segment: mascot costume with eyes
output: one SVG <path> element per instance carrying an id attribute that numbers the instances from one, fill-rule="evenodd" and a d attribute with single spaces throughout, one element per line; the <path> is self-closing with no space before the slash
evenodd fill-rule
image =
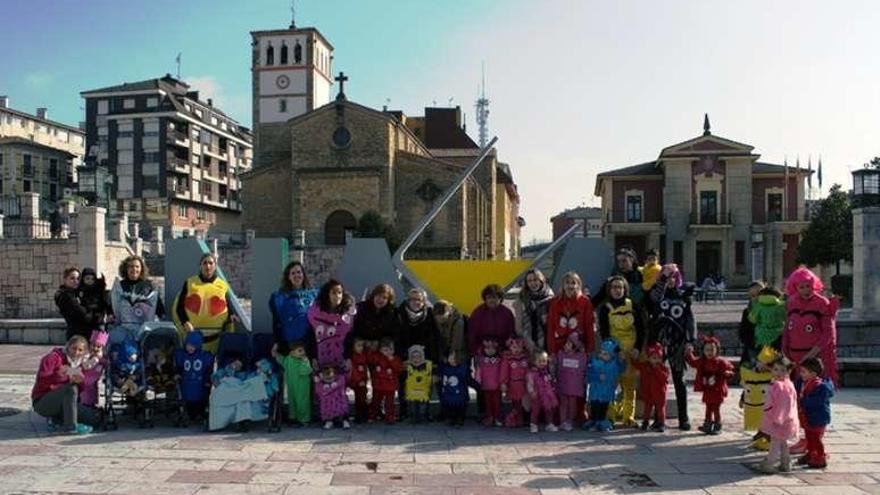
<path id="1" fill-rule="evenodd" d="M 342 367 L 345 362 L 344 352 L 346 339 L 351 330 L 356 312 L 356 306 L 349 303 L 343 313 L 329 312 L 321 310 L 320 305 L 316 303 L 311 306 L 308 311 L 308 320 L 314 330 L 315 339 L 317 348 L 317 361 L 319 369 L 329 365 L 338 369 Z"/>
<path id="2" fill-rule="evenodd" d="M 625 355 L 625 367 L 619 378 L 621 397 L 610 405 L 607 413 L 610 421 L 621 421 L 626 428 L 636 426 L 635 415 L 637 370 L 632 364 L 631 350 L 635 349 L 641 351 L 644 342 L 644 329 L 640 312 L 634 305 L 633 301 L 629 296 L 628 291 L 621 299 L 614 299 L 609 292 L 607 296 L 607 301 L 599 309 L 599 332 L 603 341 L 613 339 Z M 611 287 L 610 279 L 604 286 Z"/>
<path id="3" fill-rule="evenodd" d="M 796 363 L 800 363 L 813 348 L 819 348 L 818 356 L 824 364 L 824 378 L 829 378 L 838 386 L 837 359 L 836 350 L 837 336 L 835 320 L 840 301 L 835 297 L 830 300 L 821 295 L 824 286 L 821 280 L 807 268 L 802 267 L 795 270 L 789 277 L 786 284 L 787 304 L 787 324 L 782 336 L 782 348 L 784 355 Z M 811 283 L 813 292 L 806 299 L 798 293 L 797 286 L 802 283 Z"/>
<path id="4" fill-rule="evenodd" d="M 740 369 L 740 377 L 743 390 L 740 400 L 740 406 L 743 410 L 744 431 L 755 431 L 760 429 L 766 397 L 772 377 L 769 367 L 770 363 L 777 357 L 778 353 L 771 347 L 765 345 L 757 356 L 757 363 L 743 363 Z M 759 431 L 753 438 L 752 447 L 761 450 L 769 450 L 769 437 Z"/>
<path id="5" fill-rule="evenodd" d="M 657 282 L 652 289 L 650 295 L 653 311 L 651 316 L 652 326 L 652 333 L 664 348 L 666 358 L 670 366 L 677 403 L 679 427 L 683 430 L 690 430 L 690 425 L 687 407 L 687 390 L 684 379 L 686 367 L 685 345 L 694 343 L 697 337 L 696 324 L 691 308 L 694 285 L 682 283 L 682 277 L 676 265 L 665 265 Z"/>
<path id="6" fill-rule="evenodd" d="M 229 298 L 230 288 L 229 284 L 215 273 L 212 277 L 206 279 L 200 274 L 188 278 L 181 291 L 175 299 L 172 314 L 174 322 L 185 339 L 184 323 L 188 321 L 192 324 L 194 329 L 201 330 L 204 341 L 203 349 L 214 354 L 218 351 L 220 333 L 227 331 L 232 331 L 229 308 L 230 304 Z"/>
<path id="7" fill-rule="evenodd" d="M 195 420 L 203 416 L 205 412 L 210 391 L 211 382 L 210 378 L 213 371 L 214 359 L 212 354 L 202 349 L 203 341 L 202 333 L 196 330 L 187 334 L 185 338 L 185 347 L 174 352 L 174 360 L 180 387 L 181 398 L 184 402 L 189 419 Z"/>

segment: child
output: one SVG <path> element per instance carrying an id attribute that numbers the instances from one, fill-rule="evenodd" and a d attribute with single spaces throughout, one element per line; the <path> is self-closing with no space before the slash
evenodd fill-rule
<path id="1" fill-rule="evenodd" d="M 331 366 L 324 366 L 320 374 L 315 376 L 315 393 L 319 403 L 320 416 L 323 423 L 323 429 L 328 430 L 341 423 L 343 429 L 350 429 L 348 418 L 348 401 L 345 391 L 345 376 L 336 374 L 336 369 Z"/>
<path id="2" fill-rule="evenodd" d="M 582 339 L 577 332 L 569 334 L 568 340 L 562 349 L 554 358 L 554 367 L 557 384 L 557 390 L 559 401 L 560 428 L 565 431 L 573 431 L 572 423 L 576 416 L 576 409 L 579 401 L 583 401 L 585 394 L 585 379 L 587 363 L 587 357 L 582 346 Z"/>
<path id="3" fill-rule="evenodd" d="M 749 321 L 755 325 L 755 344 L 758 350 L 768 346 L 776 349 L 780 349 L 780 341 L 785 322 L 786 315 L 785 302 L 780 291 L 771 286 L 762 288 L 749 314 Z"/>
<path id="4" fill-rule="evenodd" d="M 720 434 L 722 426 L 720 410 L 721 405 L 728 394 L 728 386 L 727 381 L 733 376 L 734 372 L 732 364 L 719 356 L 720 348 L 720 341 L 714 337 L 703 337 L 703 354 L 700 358 L 694 357 L 692 345 L 688 345 L 686 349 L 686 357 L 688 364 L 696 369 L 696 376 L 694 384 L 694 392 L 703 392 L 703 402 L 706 408 L 704 425 L 698 429 L 706 434 L 715 435 Z"/>
<path id="5" fill-rule="evenodd" d="M 147 383 L 155 393 L 165 393 L 172 389 L 175 385 L 175 372 L 173 362 L 173 347 L 157 348 L 150 349 L 147 359 L 146 368 Z"/>
<path id="6" fill-rule="evenodd" d="M 412 345 L 408 350 L 408 359 L 406 363 L 406 373 L 404 394 L 413 423 L 419 423 L 427 420 L 429 403 L 433 384 L 433 362 L 425 359 L 425 347 L 420 345 Z"/>
<path id="7" fill-rule="evenodd" d="M 607 418 L 607 414 L 610 403 L 614 400 L 618 384 L 618 378 L 624 371 L 626 367 L 626 355 L 620 350 L 616 341 L 612 339 L 607 339 L 602 342 L 598 354 L 592 357 L 587 370 L 587 377 L 589 384 L 590 419 L 583 424 L 583 428 L 588 430 L 594 427 L 601 432 L 607 432 L 613 430 L 612 423 Z"/>
<path id="8" fill-rule="evenodd" d="M 642 430 L 648 430 L 649 422 L 653 412 L 655 422 L 649 426 L 652 431 L 665 432 L 665 425 L 667 401 L 666 397 L 670 372 L 663 361 L 664 357 L 662 344 L 654 343 L 647 347 L 646 352 L 647 360 L 641 359 L 634 363 L 639 372 L 640 389 L 639 395 L 644 405 L 643 415 Z"/>
<path id="9" fill-rule="evenodd" d="M 512 406 L 504 421 L 506 427 L 519 427 L 524 425 L 524 414 L 523 401 L 527 397 L 526 380 L 529 367 L 529 358 L 526 352 L 526 340 L 522 338 L 512 338 L 507 340 L 507 350 L 502 354 L 501 385 L 502 392 L 505 393 Z"/>
<path id="10" fill-rule="evenodd" d="M 800 421 L 806 433 L 806 453 L 798 459 L 797 464 L 813 468 L 822 469 L 827 466 L 827 458 L 822 440 L 826 427 L 830 423 L 831 415 L 830 399 L 834 394 L 834 386 L 830 380 L 821 378 L 824 370 L 822 360 L 814 357 L 805 359 L 800 365 L 800 373 L 803 383 L 800 394 L 801 416 Z"/>
<path id="11" fill-rule="evenodd" d="M 122 393 L 128 397 L 136 397 L 143 390 L 142 364 L 139 359 L 138 347 L 130 340 L 126 339 L 123 343 L 113 368 L 113 378 L 114 384 Z"/>
<path id="12" fill-rule="evenodd" d="M 549 369 L 549 356 L 546 352 L 540 351 L 534 354 L 533 365 L 528 374 L 527 383 L 527 388 L 531 401 L 531 417 L 530 430 L 533 434 L 538 432 L 538 422 L 541 412 L 545 413 L 544 418 L 547 423 L 545 431 L 554 432 L 559 430 L 553 423 L 554 414 L 558 403 L 552 376 Z"/>
<path id="13" fill-rule="evenodd" d="M 370 353 L 366 347 L 366 341 L 356 336 L 353 341 L 349 365 L 348 387 L 353 390 L 355 399 L 355 414 L 354 418 L 355 422 L 359 424 L 367 421 L 369 416 L 367 394 L 367 383 L 369 379 L 369 369 Z"/>
<path id="14" fill-rule="evenodd" d="M 780 462 L 778 471 L 785 472 L 791 471 L 791 465 L 788 441 L 797 437 L 799 426 L 797 411 L 797 396 L 793 385 L 789 377 L 793 366 L 791 362 L 783 356 L 779 356 L 772 362 L 771 369 L 773 377 L 765 403 L 761 430 L 771 436 L 771 445 L 767 457 L 755 467 L 763 473 L 772 474 L 777 472 L 776 462 Z"/>
<path id="15" fill-rule="evenodd" d="M 836 350 L 836 333 L 835 320 L 839 302 L 835 297 L 831 302 L 820 294 L 824 287 L 822 282 L 815 274 L 805 267 L 801 266 L 790 275 L 786 283 L 787 305 L 787 325 L 782 336 L 782 353 L 796 362 L 800 362 L 809 357 L 820 357 L 824 365 L 823 378 L 830 378 L 836 386 L 838 382 Z"/>
<path id="16" fill-rule="evenodd" d="M 743 363 L 740 368 L 740 377 L 743 390 L 740 400 L 740 406 L 743 410 L 744 431 L 758 431 L 753 437 L 752 448 L 765 451 L 769 449 L 770 437 L 760 430 L 765 402 L 765 398 L 772 378 L 772 374 L 769 367 L 779 354 L 771 347 L 765 346 L 758 355 L 755 363 Z"/>
<path id="17" fill-rule="evenodd" d="M 98 387 L 103 371 L 106 366 L 106 360 L 103 354 L 103 350 L 107 343 L 109 338 L 109 334 L 100 330 L 95 330 L 91 333 L 90 340 L 90 354 L 82 361 L 82 368 L 83 380 L 81 386 L 79 395 L 80 403 L 93 408 L 97 407 L 99 395 Z"/>
<path id="18" fill-rule="evenodd" d="M 92 268 L 86 268 L 82 270 L 81 279 L 78 291 L 81 305 L 85 309 L 87 322 L 95 328 L 99 329 L 103 329 L 107 315 L 110 313 L 110 306 L 107 293 L 105 277 L 103 275 L 98 279 L 96 271 Z"/>
<path id="19" fill-rule="evenodd" d="M 446 361 L 439 366 L 440 402 L 443 417 L 448 420 L 450 426 L 463 426 L 468 400 L 468 368 L 464 363 L 460 363 L 455 350 L 450 348 L 448 352 Z"/>
<path id="20" fill-rule="evenodd" d="M 272 354 L 283 370 L 288 398 L 288 420 L 296 426 L 307 425 L 311 420 L 311 382 L 312 368 L 307 356 L 304 343 L 297 341 L 290 344 L 287 355 L 279 354 L 277 345 L 273 347 Z"/>
<path id="21" fill-rule="evenodd" d="M 650 292 L 657 280 L 662 268 L 659 262 L 659 252 L 655 249 L 652 248 L 647 251 L 644 266 L 640 268 L 642 275 L 642 288 L 644 293 Z"/>
<path id="22" fill-rule="evenodd" d="M 628 297 L 630 286 L 623 276 L 617 275 L 609 278 L 606 283 L 606 302 L 599 307 L 598 316 L 598 327 L 600 336 L 603 340 L 614 339 L 626 357 L 627 365 L 620 377 L 620 385 L 622 392 L 622 397 L 611 406 L 611 418 L 620 420 L 626 428 L 636 426 L 635 415 L 636 393 L 636 370 L 632 363 L 642 346 L 644 339 L 644 330 L 641 313 L 634 305 L 633 301 Z"/>
<path id="23" fill-rule="evenodd" d="M 331 279 L 321 289 L 314 304 L 309 308 L 307 318 L 314 331 L 314 338 L 317 348 L 317 359 L 315 365 L 321 368 L 328 366 L 339 368 L 343 366 L 345 360 L 344 351 L 347 337 L 352 328 L 354 318 L 356 311 L 352 296 L 344 291 L 342 284 L 338 280 Z"/>
<path id="24" fill-rule="evenodd" d="M 248 378 L 247 374 L 244 369 L 245 357 L 243 353 L 236 351 L 229 351 L 227 354 L 227 365 L 217 369 L 212 375 L 211 379 L 214 386 L 220 385 L 224 380 L 233 379 L 244 380 Z"/>
<path id="25" fill-rule="evenodd" d="M 370 417 L 374 420 L 378 420 L 380 406 L 384 408 L 384 418 L 387 424 L 394 424 L 396 420 L 394 399 L 399 383 L 399 377 L 403 368 L 401 360 L 395 355 L 394 344 L 390 339 L 382 339 L 379 345 L 379 352 L 372 363 L 370 376 L 373 390 L 373 396 L 370 405 Z"/>
<path id="26" fill-rule="evenodd" d="M 190 420 L 197 421 L 203 418 L 207 405 L 211 382 L 210 378 L 214 367 L 214 355 L 202 349 L 203 341 L 203 336 L 201 332 L 196 330 L 186 334 L 184 350 L 176 350 L 174 357 L 176 372 L 176 379 L 180 384 L 181 398 L 184 402 L 187 415 Z"/>
<path id="27" fill-rule="evenodd" d="M 493 337 L 487 337 L 482 340 L 482 345 L 475 358 L 475 370 L 474 374 L 475 380 L 479 383 L 484 407 L 484 417 L 482 422 L 484 426 L 501 426 L 501 359 L 498 353 L 498 341 Z"/>

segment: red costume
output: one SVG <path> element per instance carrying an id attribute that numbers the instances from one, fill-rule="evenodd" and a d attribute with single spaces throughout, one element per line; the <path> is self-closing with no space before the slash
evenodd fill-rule
<path id="1" fill-rule="evenodd" d="M 734 368 L 730 362 L 718 356 L 710 358 L 704 355 L 698 358 L 690 351 L 685 356 L 688 364 L 696 370 L 696 376 L 694 384 L 694 390 L 703 394 L 703 402 L 706 406 L 706 423 L 721 424 L 720 407 L 728 393 L 728 381 L 734 374 Z M 720 350 L 720 341 L 714 337 L 705 337 L 702 339 L 704 347 L 708 345 L 714 345 L 716 349 L 716 355 Z"/>
<path id="2" fill-rule="evenodd" d="M 572 332 L 579 332 L 582 337 L 582 343 L 587 352 L 592 352 L 594 348 L 594 309 L 589 297 L 582 294 L 573 299 L 560 295 L 550 301 L 547 323 L 547 352 L 552 355 L 561 350 Z"/>
<path id="3" fill-rule="evenodd" d="M 515 356 L 511 351 L 507 351 L 502 354 L 501 383 L 507 387 L 507 397 L 511 401 L 512 407 L 505 419 L 505 426 L 512 427 L 517 427 L 522 426 L 524 417 L 524 411 L 522 401 L 527 393 L 526 381 L 529 368 L 529 359 L 525 352 L 521 351 Z M 518 342 L 520 349 L 524 349 L 525 340 L 521 339 L 512 339 L 508 341 L 508 348 L 514 341 Z"/>
<path id="4" fill-rule="evenodd" d="M 361 352 L 353 352 L 351 356 L 351 369 L 349 370 L 348 385 L 353 391 L 355 396 L 355 417 L 359 420 L 365 420 L 368 416 L 367 385 L 369 378 L 369 372 L 370 362 L 375 360 L 375 356 L 370 356 L 370 352 L 365 351 Z"/>
<path id="5" fill-rule="evenodd" d="M 657 356 L 661 358 L 661 362 L 655 365 L 644 359 L 634 360 L 633 364 L 639 372 L 639 380 L 640 386 L 638 398 L 644 403 L 643 420 L 648 421 L 654 415 L 657 424 L 664 424 L 666 419 L 667 391 L 670 371 L 662 361 L 663 355 L 663 347 L 658 343 L 654 343 L 646 349 L 646 357 Z"/>
<path id="6" fill-rule="evenodd" d="M 403 369 L 403 365 L 401 361 L 397 356 L 387 357 L 382 354 L 378 354 L 371 366 L 371 381 L 373 389 L 373 396 L 370 406 L 370 417 L 374 419 L 379 419 L 379 408 L 381 403 L 384 407 L 385 413 L 384 418 L 387 423 L 394 423 L 396 419 L 394 399 L 399 383 L 399 377 Z"/>

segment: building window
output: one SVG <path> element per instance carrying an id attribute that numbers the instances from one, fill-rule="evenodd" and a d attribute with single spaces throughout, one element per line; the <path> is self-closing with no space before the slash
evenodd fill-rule
<path id="1" fill-rule="evenodd" d="M 642 199 L 641 195 L 626 195 L 626 222 L 642 222 Z"/>
<path id="2" fill-rule="evenodd" d="M 673 262 L 680 267 L 684 267 L 683 250 L 683 241 L 673 241 Z"/>
<path id="3" fill-rule="evenodd" d="M 51 201 L 55 201 L 58 199 L 57 192 L 57 185 L 55 184 L 50 184 L 49 187 L 49 198 Z"/>
<path id="4" fill-rule="evenodd" d="M 160 160 L 160 152 L 156 151 L 150 152 L 144 152 L 143 159 L 144 163 L 158 163 Z"/>
<path id="5" fill-rule="evenodd" d="M 33 177 L 32 155 L 28 154 L 22 154 L 23 162 L 23 175 L 26 177 Z"/>
<path id="6" fill-rule="evenodd" d="M 735 266 L 736 272 L 741 273 L 745 271 L 745 241 L 737 240 L 735 243 Z"/>
<path id="7" fill-rule="evenodd" d="M 181 218 L 188 218 L 188 206 L 186 205 L 179 205 L 178 210 L 178 217 Z"/>
<path id="8" fill-rule="evenodd" d="M 58 174 L 58 160 L 56 159 L 50 159 L 49 162 L 49 170 L 50 180 L 57 180 Z"/>
<path id="9" fill-rule="evenodd" d="M 274 65 L 274 50 L 273 45 L 269 44 L 266 50 L 266 65 Z"/>
<path id="10" fill-rule="evenodd" d="M 700 191 L 700 224 L 714 224 L 718 223 L 717 216 L 718 212 L 717 197 L 717 191 Z"/>
<path id="11" fill-rule="evenodd" d="M 783 202 L 782 193 L 772 193 L 767 195 L 767 222 L 773 222 L 782 221 Z"/>
<path id="12" fill-rule="evenodd" d="M 149 108 L 154 108 L 158 106 L 159 98 L 157 97 L 148 97 L 146 101 L 146 106 Z"/>
<path id="13" fill-rule="evenodd" d="M 142 189 L 158 190 L 159 186 L 159 175 L 144 175 L 143 180 Z"/>
<path id="14" fill-rule="evenodd" d="M 279 100 L 279 113 L 286 113 L 287 111 L 287 100 L 283 98 Z"/>
<path id="15" fill-rule="evenodd" d="M 97 113 L 100 115 L 104 115 L 108 113 L 109 109 L 109 102 L 106 100 L 98 100 L 97 105 Z"/>
<path id="16" fill-rule="evenodd" d="M 294 48 L 294 63 L 299 65 L 302 61 L 302 47 L 298 40 L 297 40 L 296 44 Z"/>
<path id="17" fill-rule="evenodd" d="M 206 219 L 207 217 L 207 213 L 205 210 L 201 209 L 197 209 L 195 210 L 196 214 L 196 218 L 202 220 Z"/>
<path id="18" fill-rule="evenodd" d="M 133 98 L 127 98 L 123 100 L 123 108 L 126 109 L 134 109 L 135 107 L 135 99 Z"/>
<path id="19" fill-rule="evenodd" d="M 23 192 L 31 192 L 31 181 L 27 180 L 24 180 L 23 183 Z"/>
<path id="20" fill-rule="evenodd" d="M 286 44 L 287 43 L 282 43 L 282 45 L 280 51 L 280 65 L 284 65 L 288 64 L 288 48 Z"/>

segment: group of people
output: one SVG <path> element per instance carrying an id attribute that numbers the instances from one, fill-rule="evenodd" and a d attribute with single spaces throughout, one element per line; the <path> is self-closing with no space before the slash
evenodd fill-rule
<path id="1" fill-rule="evenodd" d="M 462 314 L 451 302 L 441 300 L 429 305 L 425 290 L 412 287 L 398 305 L 391 285 L 378 284 L 363 301 L 356 301 L 336 279 L 312 288 L 302 264 L 293 261 L 284 269 L 280 286 L 269 300 L 275 344 L 272 355 L 283 373 L 290 424 L 305 425 L 317 415 L 325 429 L 372 421 L 396 422 L 401 417 L 417 423 L 437 419 L 461 426 L 472 388 L 476 391 L 481 424 L 489 427 L 529 427 L 530 431 L 572 431 L 576 426 L 608 432 L 616 425 L 663 432 L 666 428 L 666 391 L 671 377 L 677 402 L 679 430 L 690 430 L 685 373 L 688 366 L 696 369 L 695 392 L 701 392 L 706 414 L 699 430 L 713 436 L 722 430 L 721 407 L 736 369 L 722 355 L 720 340 L 710 335 L 698 336 L 691 305 L 694 286 L 685 283 L 676 264 L 661 265 L 658 252 L 649 250 L 645 265 L 639 266 L 635 253 L 626 247 L 617 252 L 614 272 L 594 295 L 575 272 L 566 273 L 556 294 L 540 270 L 530 269 L 512 306 L 505 304 L 502 288 L 491 284 L 482 290 L 482 303 L 469 315 Z M 822 282 L 803 266 L 789 276 L 785 295 L 756 281 L 749 290 L 753 297 L 741 324 L 743 383 L 759 390 L 760 402 L 743 395 L 747 428 L 760 428 L 755 447 L 768 438 L 770 452 L 762 470 L 790 469 L 788 441 L 797 435 L 799 424 L 807 431 L 803 464 L 817 468 L 826 465 L 821 433 L 830 420 L 828 403 L 836 381 L 836 304 L 822 296 Z M 81 332 L 96 321 L 83 303 L 88 284 L 66 275 L 57 299 L 73 334 L 67 347 L 44 358 L 34 391 L 34 406 L 41 415 L 57 416 L 65 429 L 77 431 L 77 411 L 67 399 L 62 410 L 42 405 L 44 393 L 75 395 L 83 386 L 72 370 L 90 350 Z M 198 275 L 188 279 L 175 303 L 174 319 L 187 340 L 212 342 L 233 318 L 228 310 L 228 285 L 216 276 L 213 256 L 205 255 Z M 150 318 L 161 316 L 161 302 L 141 284 L 146 280 L 146 266 L 135 257 L 124 262 L 105 311 L 117 325 L 126 321 L 118 304 L 148 301 Z M 83 311 L 66 310 L 77 297 Z M 347 388 L 354 394 L 354 409 L 349 411 Z M 636 398 L 645 406 L 636 419 Z M 431 398 L 438 398 L 439 410 L 431 410 Z"/>

